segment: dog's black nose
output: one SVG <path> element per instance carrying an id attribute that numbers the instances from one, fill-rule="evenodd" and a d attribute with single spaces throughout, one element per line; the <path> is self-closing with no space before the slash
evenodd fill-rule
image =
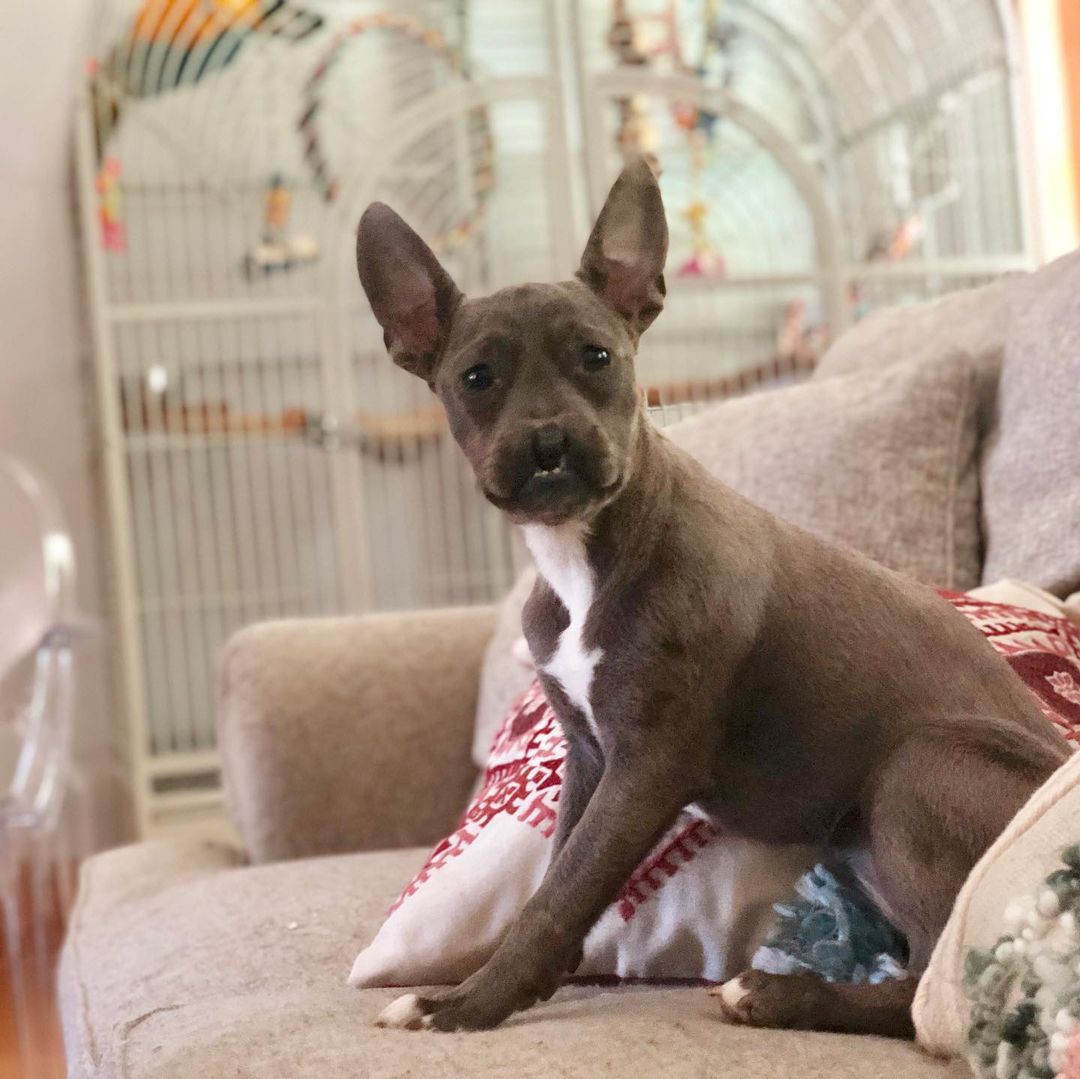
<path id="1" fill-rule="evenodd" d="M 556 424 L 546 424 L 534 430 L 532 438 L 532 452 L 534 461 L 538 469 L 545 471 L 552 471 L 558 468 L 563 461 L 566 449 L 567 439 L 565 431 Z"/>

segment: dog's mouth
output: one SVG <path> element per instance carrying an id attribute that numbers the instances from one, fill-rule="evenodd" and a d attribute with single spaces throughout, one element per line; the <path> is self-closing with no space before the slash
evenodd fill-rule
<path id="1" fill-rule="evenodd" d="M 598 486 L 590 483 L 562 462 L 551 468 L 536 467 L 512 495 L 503 495 L 485 487 L 483 492 L 488 501 L 520 523 L 536 522 L 550 524 L 560 523 L 598 508 L 609 500 L 622 487 L 622 477 L 618 476 L 611 482 Z"/>

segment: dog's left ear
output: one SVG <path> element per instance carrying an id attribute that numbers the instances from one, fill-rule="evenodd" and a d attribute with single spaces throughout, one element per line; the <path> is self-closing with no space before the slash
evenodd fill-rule
<path id="1" fill-rule="evenodd" d="M 613 185 L 587 243 L 577 275 L 625 319 L 635 336 L 640 336 L 662 310 L 666 289 L 663 272 L 668 242 L 667 224 L 658 183 L 652 169 L 643 157 L 625 167 Z"/>
<path id="2" fill-rule="evenodd" d="M 360 279 L 375 316 L 384 331 L 384 341 L 391 356 L 398 365 L 432 384 L 438 360 L 447 338 L 451 321 L 462 295 L 431 249 L 399 215 L 384 203 L 375 202 L 362 214 L 357 233 L 357 265 Z"/>

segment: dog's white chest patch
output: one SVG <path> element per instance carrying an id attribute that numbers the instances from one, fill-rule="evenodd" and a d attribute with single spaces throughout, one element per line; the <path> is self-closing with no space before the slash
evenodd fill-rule
<path id="1" fill-rule="evenodd" d="M 591 685 L 595 669 L 604 654 L 600 648 L 586 650 L 583 637 L 585 623 L 593 600 L 595 588 L 594 576 L 586 555 L 584 526 L 575 521 L 559 526 L 527 525 L 523 527 L 526 542 L 536 562 L 538 571 L 557 595 L 569 614 L 569 624 L 560 636 L 555 651 L 541 669 L 559 682 L 570 701 L 583 712 L 594 735 L 598 734 L 590 696 Z"/>

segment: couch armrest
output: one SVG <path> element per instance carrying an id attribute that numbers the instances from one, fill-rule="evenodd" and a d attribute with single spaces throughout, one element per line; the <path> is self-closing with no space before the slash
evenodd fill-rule
<path id="1" fill-rule="evenodd" d="M 469 752 L 482 654 L 495 624 L 495 608 L 485 607 L 264 623 L 240 631 L 225 648 L 219 683 L 218 735 L 227 808 L 254 862 L 320 854 L 424 844 L 438 839 L 454 826 L 476 774 Z"/>

